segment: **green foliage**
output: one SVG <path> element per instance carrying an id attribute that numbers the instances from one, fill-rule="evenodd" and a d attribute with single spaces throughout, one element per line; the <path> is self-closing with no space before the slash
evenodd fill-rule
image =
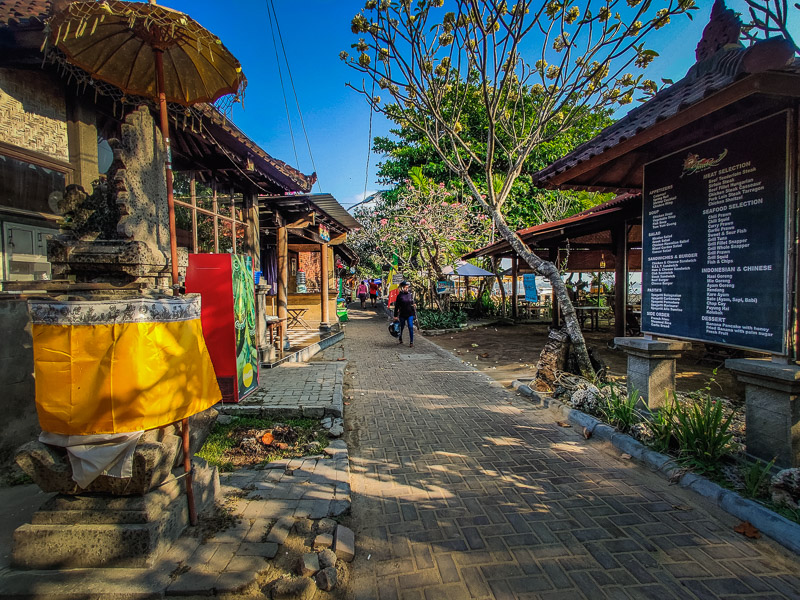
<path id="1" fill-rule="evenodd" d="M 348 238 L 348 245 L 357 254 L 361 265 L 387 265 L 396 257 L 399 269 L 416 290 L 426 290 L 443 277 L 442 268 L 454 264 L 465 252 L 488 243 L 490 230 L 490 219 L 472 206 L 459 200 L 457 192 L 429 178 L 418 168 L 412 168 L 396 194 L 383 194 L 368 205 L 354 211 L 354 216 L 363 226 Z"/>
<path id="2" fill-rule="evenodd" d="M 640 419 L 636 406 L 640 399 L 640 395 L 637 390 L 631 390 L 630 394 L 624 395 L 618 393 L 617 389 L 613 386 L 609 386 L 608 391 L 599 408 L 601 413 L 606 421 L 616 427 L 623 432 L 629 431 Z"/>
<path id="3" fill-rule="evenodd" d="M 776 458 L 773 458 L 770 462 L 764 463 L 760 461 L 756 461 L 748 463 L 743 471 L 744 491 L 745 495 L 751 498 L 766 496 L 769 482 Z"/>
<path id="4" fill-rule="evenodd" d="M 6 480 L 6 484 L 10 487 L 26 485 L 33 483 L 33 479 L 25 473 L 17 469 L 8 476 Z"/>
<path id="5" fill-rule="evenodd" d="M 713 472 L 718 470 L 720 460 L 730 453 L 730 443 L 734 435 L 729 432 L 732 416 L 725 417 L 722 403 L 714 400 L 710 395 L 706 395 L 702 403 L 676 404 L 674 433 L 679 450 L 679 457 L 681 461 L 702 472 Z"/>
<path id="6" fill-rule="evenodd" d="M 670 401 L 669 392 L 665 392 L 666 398 L 665 405 L 651 414 L 647 420 L 648 427 L 652 436 L 650 444 L 656 451 L 664 453 L 669 451 L 673 443 L 674 437 L 676 406 L 676 402 L 674 398 Z"/>
<path id="7" fill-rule="evenodd" d="M 231 471 L 235 469 L 233 463 L 225 458 L 226 452 L 236 447 L 238 442 L 236 432 L 249 429 L 271 429 L 279 422 L 272 419 L 267 419 L 248 417 L 234 417 L 230 423 L 222 424 L 216 423 L 202 448 L 196 455 L 206 460 L 210 464 L 216 466 L 222 471 Z M 279 421 L 282 423 L 288 425 L 295 429 L 299 435 L 297 446 L 302 446 L 311 441 L 315 441 L 319 444 L 318 451 L 324 448 L 330 443 L 327 435 L 319 432 L 314 433 L 318 423 L 315 419 L 300 418 Z M 297 455 L 289 451 L 275 450 L 269 460 L 273 460 L 286 456 Z"/>
<path id="8" fill-rule="evenodd" d="M 503 208 L 508 223 L 515 229 L 569 216 L 607 200 L 609 196 L 586 192 L 559 192 L 536 189 L 532 183 L 532 175 L 566 154 L 577 146 L 589 140 L 612 123 L 611 110 L 599 109 L 594 111 L 580 110 L 571 128 L 552 139 L 541 143 L 524 163 L 522 172 L 513 183 L 510 196 Z M 466 197 L 469 193 L 458 176 L 451 172 L 423 133 L 407 124 L 419 118 L 414 110 L 393 105 L 386 115 L 400 126 L 389 131 L 395 138 L 376 137 L 372 149 L 386 158 L 378 164 L 378 181 L 391 185 L 399 185 L 408 177 L 415 182 L 412 172 L 417 172 L 436 183 L 442 183 Z M 472 77 L 469 82 L 452 88 L 450 95 L 468 97 L 458 122 L 464 126 L 459 135 L 477 151 L 485 153 L 488 122 L 485 107 L 479 100 L 478 85 Z M 531 119 L 531 114 L 544 97 L 544 92 L 531 92 L 522 96 L 521 102 L 525 107 L 515 108 L 515 117 L 520 120 Z M 498 193 L 505 180 L 503 173 L 508 168 L 508 161 L 497 155 L 492 180 L 492 188 Z M 477 162 L 468 172 L 480 190 L 487 191 L 486 174 Z M 560 197 L 567 197 L 569 201 L 564 203 Z"/>
<path id="9" fill-rule="evenodd" d="M 459 327 L 467 323 L 467 314 L 460 310 L 441 311 L 435 310 L 419 309 L 416 319 L 420 329 L 425 330 L 450 329 Z"/>

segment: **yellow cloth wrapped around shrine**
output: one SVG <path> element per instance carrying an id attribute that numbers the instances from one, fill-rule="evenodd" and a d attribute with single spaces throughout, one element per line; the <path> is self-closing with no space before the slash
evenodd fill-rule
<path id="1" fill-rule="evenodd" d="M 42 430 L 65 435 L 107 434 L 144 430 L 166 425 L 205 410 L 220 401 L 221 394 L 202 332 L 199 294 L 174 298 L 59 302 L 39 300 L 28 301 L 32 324 L 37 413 Z"/>

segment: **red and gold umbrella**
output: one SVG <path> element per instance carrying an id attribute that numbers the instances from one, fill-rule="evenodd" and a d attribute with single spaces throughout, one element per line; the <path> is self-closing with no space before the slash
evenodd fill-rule
<path id="1" fill-rule="evenodd" d="M 166 177 L 169 218 L 172 286 L 177 295 L 178 277 L 177 250 L 170 142 L 168 124 L 167 101 L 187 106 L 214 101 L 225 95 L 242 93 L 246 83 L 240 64 L 217 38 L 185 14 L 155 4 L 155 0 L 148 4 L 111 0 L 97 1 L 85 0 L 71 3 L 51 19 L 49 42 L 63 52 L 69 63 L 118 88 L 125 94 L 158 99 L 160 112 L 160 124 L 166 151 Z M 187 491 L 191 523 L 196 523 L 192 485 L 188 430 L 188 419 L 183 419 L 183 440 L 184 466 L 187 472 Z"/>

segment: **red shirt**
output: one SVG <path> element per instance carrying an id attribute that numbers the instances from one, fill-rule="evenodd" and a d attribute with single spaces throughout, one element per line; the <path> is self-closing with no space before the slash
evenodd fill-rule
<path id="1" fill-rule="evenodd" d="M 372 295 L 377 295 L 378 290 L 379 286 L 378 285 L 374 283 L 370 283 L 369 286 L 369 293 Z"/>

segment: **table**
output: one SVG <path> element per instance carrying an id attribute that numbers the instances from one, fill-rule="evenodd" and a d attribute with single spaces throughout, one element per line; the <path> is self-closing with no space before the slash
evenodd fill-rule
<path id="1" fill-rule="evenodd" d="M 607 307 L 595 306 L 574 306 L 575 310 L 580 323 L 581 328 L 590 331 L 595 331 L 599 329 L 599 312 Z M 587 329 L 585 325 L 587 318 L 589 321 L 589 326 Z"/>
<path id="2" fill-rule="evenodd" d="M 268 315 L 264 317 L 269 335 L 269 344 L 274 346 L 275 338 L 275 331 L 277 327 L 277 337 L 279 341 L 283 336 L 283 330 L 284 324 L 287 320 L 287 318 L 281 318 L 276 316 Z"/>
<path id="3" fill-rule="evenodd" d="M 287 308 L 288 318 L 287 329 L 296 326 L 306 329 L 311 329 L 310 325 L 304 320 L 303 316 L 308 312 L 308 308 Z"/>

